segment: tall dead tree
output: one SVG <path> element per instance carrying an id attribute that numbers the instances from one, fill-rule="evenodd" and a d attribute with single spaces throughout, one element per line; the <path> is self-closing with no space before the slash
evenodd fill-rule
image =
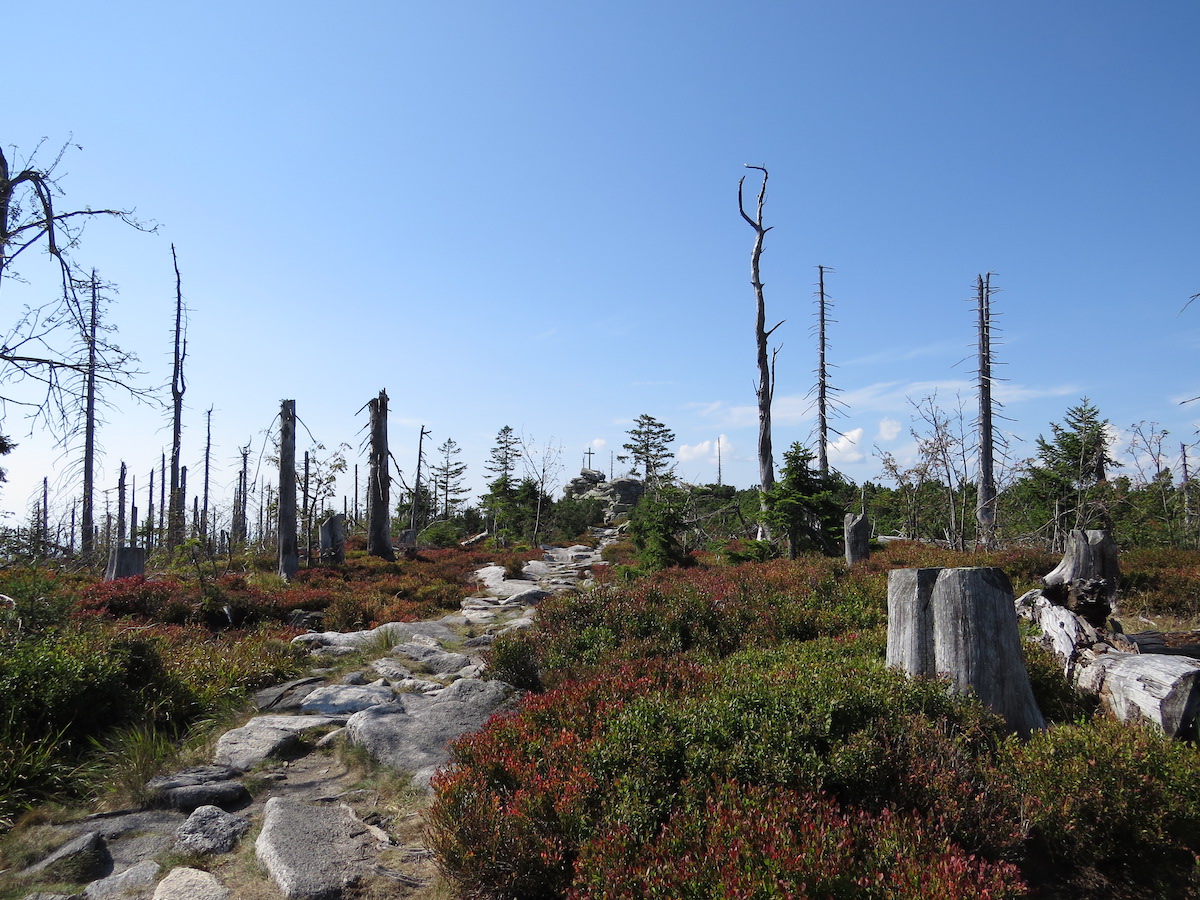
<path id="1" fill-rule="evenodd" d="M 87 374 L 87 362 L 69 345 L 88 332 L 88 317 L 83 311 L 79 292 L 89 283 L 70 256 L 81 241 L 84 224 L 98 217 L 116 218 L 140 230 L 145 230 L 127 210 L 86 208 L 65 211 L 55 206 L 63 193 L 54 172 L 70 145 L 65 144 L 47 167 L 34 163 L 41 143 L 23 161 L 14 158 L 12 166 L 0 147 L 0 292 L 9 281 L 36 283 L 40 261 L 47 261 L 58 286 L 53 292 L 38 289 L 39 295 L 53 297 L 40 305 L 26 307 L 5 330 L 0 353 L 0 385 L 23 381 L 39 384 L 45 393 L 39 401 L 0 395 L 1 400 L 29 408 L 34 423 L 40 417 L 56 436 L 65 440 L 78 423 L 73 413 L 80 400 L 72 380 Z M 143 393 L 132 385 L 132 357 L 101 341 L 102 352 L 94 360 L 96 379 L 127 389 L 136 396 Z M 18 261 L 30 268 L 16 271 Z"/>
<path id="2" fill-rule="evenodd" d="M 154 502 L 155 494 L 155 468 L 151 466 L 149 474 L 148 501 L 147 515 L 145 529 L 146 529 L 145 546 L 148 550 L 153 549 L 154 544 L 155 510 Z"/>
<path id="3" fill-rule="evenodd" d="M 169 506 L 167 516 L 167 547 L 172 550 L 182 544 L 184 532 L 184 493 L 180 481 L 180 464 L 183 396 L 186 389 L 183 367 L 186 354 L 181 280 L 174 243 L 171 248 L 176 280 L 176 294 L 173 366 L 171 387 L 172 403 L 172 434 Z"/>
<path id="4" fill-rule="evenodd" d="M 206 414 L 206 438 L 204 462 L 203 491 L 203 500 L 198 517 L 200 538 L 207 543 L 209 534 L 208 527 L 209 496 L 210 480 L 211 440 L 211 422 L 213 409 L 211 406 Z"/>
<path id="5" fill-rule="evenodd" d="M 829 419 L 844 405 L 835 397 L 840 390 L 829 383 L 828 342 L 827 325 L 834 321 L 829 314 L 832 307 L 832 299 L 827 295 L 825 285 L 825 273 L 833 271 L 830 267 L 818 265 L 817 322 L 814 328 L 818 341 L 818 364 L 815 371 L 817 381 L 814 387 L 816 407 L 818 415 L 817 437 L 818 445 L 818 471 L 824 476 L 829 475 L 828 448 L 830 428 Z"/>
<path id="6" fill-rule="evenodd" d="M 423 438 L 431 433 L 422 425 L 420 430 L 417 459 L 410 514 L 410 525 L 414 542 L 418 531 L 420 506 L 421 473 L 423 458 Z M 436 487 L 433 501 L 436 508 Z"/>
<path id="7" fill-rule="evenodd" d="M 378 397 L 368 402 L 370 421 L 370 445 L 368 490 L 370 499 L 367 544 L 367 554 L 394 561 L 395 556 L 390 533 L 390 476 L 388 472 L 387 414 L 388 408 L 388 398 L 385 390 L 380 390 Z"/>
<path id="8" fill-rule="evenodd" d="M 768 172 L 766 167 L 748 165 L 744 167 L 762 172 L 762 180 L 753 217 L 747 212 L 744 195 L 745 175 L 739 180 L 738 191 L 739 212 L 744 220 L 754 229 L 755 235 L 751 256 L 751 280 L 756 302 L 756 315 L 755 326 L 758 381 L 755 388 L 759 413 L 758 454 L 761 499 L 760 504 L 765 513 L 767 506 L 767 492 L 773 488 L 775 481 L 772 444 L 771 411 L 773 401 L 775 360 L 778 350 L 769 351 L 769 337 L 783 322 L 778 323 L 770 329 L 766 328 L 764 288 L 760 275 L 760 263 L 766 233 L 774 226 L 764 226 L 763 218 Z"/>
<path id="9" fill-rule="evenodd" d="M 289 581 L 296 575 L 299 566 L 297 543 L 297 491 L 295 461 L 295 426 L 296 420 L 294 400 L 283 400 L 281 406 L 280 418 L 281 423 L 279 466 L 278 530 L 278 574 Z"/>
<path id="10" fill-rule="evenodd" d="M 978 469 L 976 515 L 978 526 L 978 543 L 981 549 L 990 549 L 996 545 L 996 505 L 997 491 L 994 471 L 995 445 L 993 422 L 994 403 L 992 394 L 993 368 L 991 297 L 995 290 L 990 284 L 991 272 L 977 276 L 976 288 L 978 353 Z"/>
<path id="11" fill-rule="evenodd" d="M 96 401 L 97 337 L 99 319 L 98 286 L 94 269 L 92 273 L 87 335 L 87 366 L 84 378 L 85 407 L 81 551 L 85 560 L 90 560 L 94 551 L 94 488 L 96 421 L 95 413 Z"/>

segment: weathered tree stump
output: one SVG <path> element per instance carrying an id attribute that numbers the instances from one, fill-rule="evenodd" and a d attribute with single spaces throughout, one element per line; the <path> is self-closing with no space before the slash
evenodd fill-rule
<path id="1" fill-rule="evenodd" d="M 1114 607 L 1120 578 L 1117 546 L 1107 531 L 1074 529 L 1069 534 L 1064 557 L 1057 567 L 1042 579 L 1044 587 L 1043 593 L 1054 605 L 1063 606 L 1082 617 L 1095 627 L 1103 628 Z"/>
<path id="2" fill-rule="evenodd" d="M 106 569 L 105 580 L 110 581 L 120 578 L 137 576 L 145 573 L 146 550 L 141 547 L 124 546 L 112 548 Z"/>
<path id="3" fill-rule="evenodd" d="M 1023 735 L 1045 727 L 1045 721 L 1035 701 L 1022 656 L 1011 583 L 1001 569 L 983 567 L 906 569 L 889 571 L 887 664 L 914 676 L 948 676 L 954 693 L 974 692 L 986 706 L 1005 718 L 1011 729 Z"/>
<path id="4" fill-rule="evenodd" d="M 345 555 L 345 516 L 339 513 L 331 516 L 319 525 L 320 560 L 336 563 L 344 563 Z"/>
<path id="5" fill-rule="evenodd" d="M 846 513 L 844 521 L 845 558 L 848 566 L 869 558 L 870 522 L 865 514 Z"/>

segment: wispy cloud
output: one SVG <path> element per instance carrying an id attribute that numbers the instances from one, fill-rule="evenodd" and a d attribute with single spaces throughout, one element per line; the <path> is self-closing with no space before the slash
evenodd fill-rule
<path id="1" fill-rule="evenodd" d="M 867 455 L 862 445 L 862 437 L 864 432 L 863 428 L 855 428 L 842 435 L 836 440 L 829 443 L 827 449 L 831 463 L 838 465 L 846 465 L 863 461 Z"/>
<path id="2" fill-rule="evenodd" d="M 901 422 L 890 417 L 885 416 L 880 420 L 876 436 L 876 441 L 890 442 L 896 439 L 903 430 L 903 426 Z"/>
<path id="3" fill-rule="evenodd" d="M 1024 401 L 1051 397 L 1078 396 L 1082 393 L 1078 385 L 1070 384 L 1041 387 L 1033 387 L 996 381 L 993 385 L 992 393 L 995 400 L 1006 405 Z"/>
<path id="4" fill-rule="evenodd" d="M 715 464 L 718 460 L 718 440 L 719 444 L 720 458 L 727 461 L 735 458 L 735 452 L 734 444 L 729 439 L 727 435 L 721 434 L 717 439 L 707 440 L 692 445 L 684 444 L 680 446 L 677 456 L 681 462 L 705 461 Z"/>
<path id="5" fill-rule="evenodd" d="M 882 365 L 898 363 L 920 358 L 938 356 L 961 355 L 964 351 L 964 344 L 960 341 L 945 340 L 915 347 L 898 347 L 838 362 L 839 367 L 847 367 L 863 365 Z"/>

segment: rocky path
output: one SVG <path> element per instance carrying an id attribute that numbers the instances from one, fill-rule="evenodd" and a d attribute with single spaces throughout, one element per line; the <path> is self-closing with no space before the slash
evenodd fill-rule
<path id="1" fill-rule="evenodd" d="M 91 816 L 69 825 L 53 826 L 46 842 L 59 848 L 16 877 L 29 888 L 25 900 L 114 897 L 192 900 L 332 900 L 339 897 L 428 899 L 439 894 L 435 859 L 422 843 L 421 812 L 428 800 L 430 778 L 449 759 L 448 744 L 516 701 L 519 692 L 502 681 L 487 679 L 484 651 L 501 633 L 532 626 L 538 603 L 551 593 L 577 588 L 600 561 L 599 548 L 547 548 L 543 560 L 526 564 L 522 579 L 508 579 L 502 566 L 488 566 L 476 573 L 482 589 L 462 601 L 459 612 L 434 621 L 386 624 L 370 631 L 309 633 L 293 640 L 309 649 L 315 664 L 310 675 L 256 694 L 256 714 L 218 738 L 211 763 L 152 780 L 147 786 L 148 800 L 141 808 Z M 601 546 L 614 538 L 611 531 L 598 531 Z"/>

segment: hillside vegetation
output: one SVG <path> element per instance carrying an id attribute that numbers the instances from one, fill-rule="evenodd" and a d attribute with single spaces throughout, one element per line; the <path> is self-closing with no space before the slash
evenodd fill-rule
<path id="1" fill-rule="evenodd" d="M 885 668 L 886 572 L 897 567 L 970 564 L 1001 566 L 1021 592 L 1055 564 L 1054 556 L 1030 550 L 965 555 L 898 541 L 853 569 L 825 556 L 733 564 L 754 548 L 687 556 L 688 566 L 646 574 L 634 566 L 634 548 L 616 544 L 594 590 L 545 600 L 537 632 L 499 639 L 493 651 L 494 674 L 532 691 L 516 713 L 459 742 L 455 765 L 438 778 L 427 837 L 462 896 L 502 898 L 1084 897 L 1100 891 L 1112 897 L 1195 897 L 1200 838 L 1200 758 L 1195 745 L 1106 720 L 1067 688 L 1052 659 L 1030 646 L 1026 660 L 1050 729 L 1021 744 L 971 698 L 951 698 L 941 682 L 911 681 Z M 273 575 L 267 562 L 239 564 L 237 571 L 190 565 L 156 577 L 103 583 L 91 576 L 31 567 L 3 571 L 0 590 L 17 601 L 0 615 L 0 816 L 7 827 L 39 803 L 83 800 L 119 804 L 147 771 L 122 778 L 120 769 L 175 751 L 209 719 L 241 706 L 252 689 L 294 676 L 307 664 L 291 650 L 288 615 L 298 609 L 324 612 L 324 629 L 356 629 L 386 621 L 439 617 L 472 591 L 471 571 L 493 560 L 514 569 L 537 552 L 437 550 L 391 564 L 353 551 L 344 566 L 307 569 L 289 586 Z M 1200 552 L 1156 550 L 1125 553 L 1124 612 L 1200 619 Z"/>
<path id="2" fill-rule="evenodd" d="M 675 568 L 630 581 L 615 577 L 589 594 L 554 598 L 542 607 L 539 634 L 502 640 L 496 648 L 496 669 L 538 690 L 518 713 L 457 744 L 457 766 L 441 776 L 430 825 L 433 844 L 465 896 L 594 900 L 622 898 L 970 897 L 1195 896 L 1200 845 L 1200 758 L 1194 745 L 1107 720 L 1067 688 L 1052 659 L 1030 646 L 1027 664 L 1051 728 L 1022 744 L 971 698 L 951 698 L 942 682 L 912 681 L 885 668 L 886 571 L 897 566 L 1000 565 L 1022 592 L 1055 563 L 1051 556 L 1029 551 L 964 556 L 916 544 L 893 544 L 861 568 L 812 554 L 798 560 Z M 1161 607 L 1196 615 L 1197 553 L 1128 553 L 1134 602 L 1143 613 Z"/>

